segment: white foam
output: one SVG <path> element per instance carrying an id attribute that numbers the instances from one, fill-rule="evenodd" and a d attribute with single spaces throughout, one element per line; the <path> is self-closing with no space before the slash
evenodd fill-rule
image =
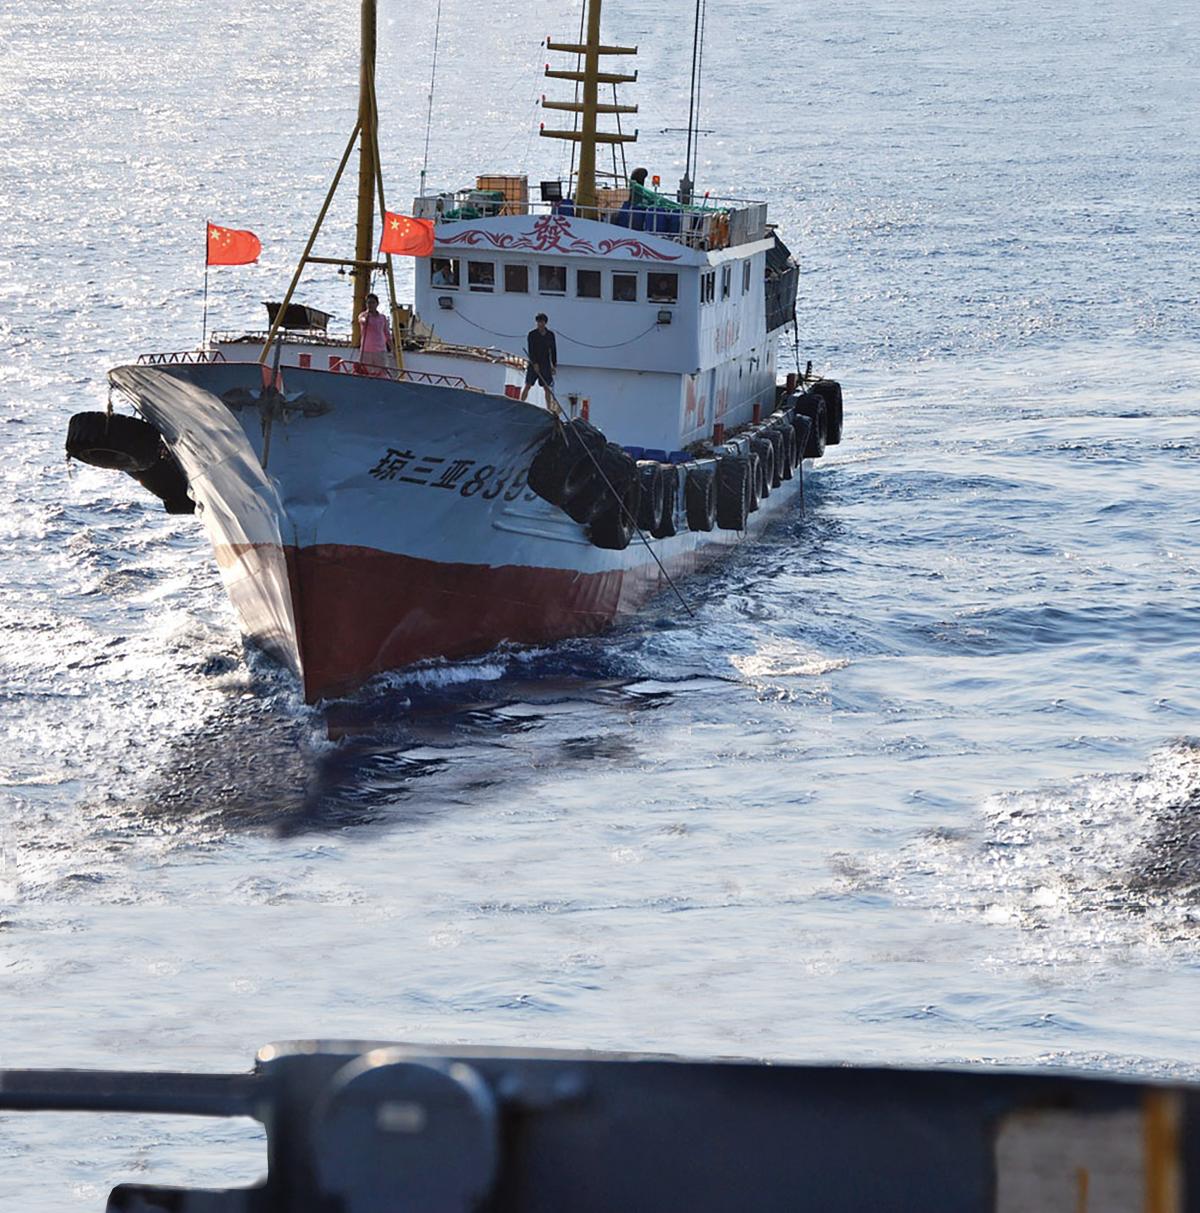
<path id="1" fill-rule="evenodd" d="M 841 860 L 847 883 L 860 888 L 882 888 L 903 904 L 923 907 L 936 917 L 963 918 L 1019 928 L 1015 958 L 1042 964 L 1072 960 L 1099 964 L 1132 947 L 1178 961 L 1200 958 L 1197 859 L 1187 840 L 1196 832 L 1189 820 L 1200 811 L 1200 748 L 1191 741 L 1180 741 L 1154 753 L 1144 773 L 1083 778 L 1066 785 L 995 795 L 982 805 L 977 828 L 961 833 L 929 832 L 899 851 Z"/>

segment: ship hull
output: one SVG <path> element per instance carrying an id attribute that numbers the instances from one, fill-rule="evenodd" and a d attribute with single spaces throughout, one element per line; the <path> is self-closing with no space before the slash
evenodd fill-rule
<path id="1" fill-rule="evenodd" d="M 554 424 L 544 409 L 450 384 L 397 382 L 286 367 L 283 392 L 267 387 L 257 364 L 202 363 L 191 365 L 121 367 L 111 374 L 182 462 L 244 635 L 297 673 L 309 701 L 350 691 L 375 674 L 433 658 L 457 658 L 488 651 L 503 642 L 539 644 L 602 630 L 664 588 L 666 575 L 684 575 L 746 536 L 733 532 L 681 533 L 614 551 L 593 547 L 584 529 L 524 487 L 529 464 Z M 750 534 L 796 493 L 800 475 L 776 489 L 751 518 Z"/>

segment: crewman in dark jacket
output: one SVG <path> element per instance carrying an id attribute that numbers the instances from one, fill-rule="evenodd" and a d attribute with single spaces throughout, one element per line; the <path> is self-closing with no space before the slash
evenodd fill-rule
<path id="1" fill-rule="evenodd" d="M 557 354 L 555 334 L 548 327 L 548 316 L 544 313 L 538 313 L 535 317 L 536 328 L 528 332 L 527 343 L 528 366 L 521 401 L 526 400 L 530 389 L 533 385 L 540 383 L 546 391 L 548 403 L 557 365 Z"/>

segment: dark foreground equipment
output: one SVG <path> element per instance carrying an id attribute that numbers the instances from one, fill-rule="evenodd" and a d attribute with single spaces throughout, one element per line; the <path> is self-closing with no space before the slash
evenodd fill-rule
<path id="1" fill-rule="evenodd" d="M 473 1210 L 509 1213 L 712 1213 L 736 1210 L 800 1213 L 938 1213 L 1142 1210 L 1152 1213 L 1200 1213 L 1200 1088 L 1036 1072 L 877 1069 L 680 1061 L 656 1057 L 310 1042 L 265 1047 L 249 1075 L 0 1070 L 0 1110 L 76 1110 L 253 1117 L 267 1128 L 269 1172 L 259 1187 L 225 1192 L 119 1185 L 108 1199 L 109 1213 L 444 1213 Z"/>

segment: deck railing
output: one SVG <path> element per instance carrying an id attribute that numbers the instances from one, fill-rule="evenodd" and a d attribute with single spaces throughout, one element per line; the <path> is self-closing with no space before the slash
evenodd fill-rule
<path id="1" fill-rule="evenodd" d="M 341 359 L 328 368 L 335 373 L 355 375 L 373 378 L 383 378 L 398 382 L 408 382 L 470 390 L 475 390 L 462 376 L 446 375 L 430 372 L 375 365 L 347 359 Z"/>
<path id="2" fill-rule="evenodd" d="M 572 202 L 503 202 L 480 199 L 472 191 L 453 199 L 445 195 L 417 198 L 416 211 L 440 224 L 509 215 L 555 215 L 590 219 L 635 231 L 659 236 L 697 249 L 712 250 L 749 243 L 767 237 L 767 203 L 759 201 L 709 196 L 704 196 L 685 206 L 669 201 L 661 207 L 648 206 L 624 207 L 625 191 L 613 191 L 613 197 L 592 208 L 576 208 Z"/>
<path id="3" fill-rule="evenodd" d="M 352 347 L 353 341 L 349 333 L 342 335 L 331 335 L 323 330 L 281 330 L 275 334 L 273 341 L 282 344 L 339 347 Z M 210 334 L 210 340 L 215 344 L 265 344 L 269 334 L 269 330 L 243 331 L 220 331 Z"/>
<path id="4" fill-rule="evenodd" d="M 223 353 L 218 350 L 191 350 L 186 351 L 159 353 L 146 353 L 138 356 L 136 361 L 138 365 L 167 365 L 212 363 L 225 361 Z"/>

